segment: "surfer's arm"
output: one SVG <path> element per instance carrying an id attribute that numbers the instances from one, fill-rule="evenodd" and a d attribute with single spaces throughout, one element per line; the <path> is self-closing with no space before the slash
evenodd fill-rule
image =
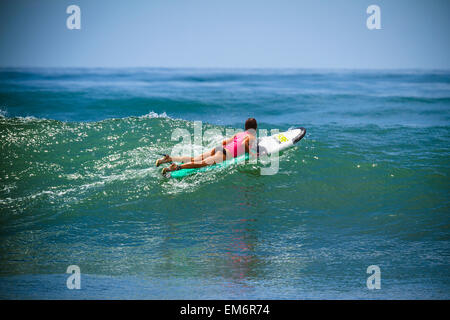
<path id="1" fill-rule="evenodd" d="M 233 142 L 234 136 L 233 136 L 228 139 L 226 139 L 222 141 L 222 145 L 226 145 L 230 143 L 232 140 Z"/>
<path id="2" fill-rule="evenodd" d="M 249 155 L 253 157 L 257 157 L 259 155 L 255 153 L 253 153 L 250 149 L 250 138 L 248 137 L 241 143 L 243 143 L 245 150 L 245 152 L 249 154 Z"/>

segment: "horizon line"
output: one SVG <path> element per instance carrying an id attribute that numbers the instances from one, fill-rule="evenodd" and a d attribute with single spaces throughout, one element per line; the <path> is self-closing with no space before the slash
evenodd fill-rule
<path id="1" fill-rule="evenodd" d="M 446 67 L 439 68 L 415 67 L 397 67 L 393 68 L 361 67 L 285 67 L 267 67 L 269 66 L 261 67 L 234 67 L 230 66 L 224 67 L 198 66 L 4 66 L 0 65 L 0 69 L 168 69 L 203 70 L 321 70 L 344 71 L 445 71 L 450 72 L 450 68 Z"/>

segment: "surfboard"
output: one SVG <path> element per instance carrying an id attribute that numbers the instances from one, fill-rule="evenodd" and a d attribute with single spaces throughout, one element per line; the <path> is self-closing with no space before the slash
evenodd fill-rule
<path id="1" fill-rule="evenodd" d="M 298 127 L 287 131 L 278 133 L 267 137 L 262 137 L 258 139 L 257 149 L 260 155 L 269 154 L 276 152 L 280 152 L 288 148 L 292 147 L 306 135 L 306 129 L 302 127 Z"/>
<path id="2" fill-rule="evenodd" d="M 306 135 L 306 129 L 302 127 L 298 127 L 287 131 L 278 133 L 270 136 L 262 137 L 257 140 L 257 151 L 260 156 L 265 155 L 269 155 L 286 149 L 292 147 Z M 216 164 L 199 168 L 187 169 L 183 169 L 166 173 L 165 177 L 170 178 L 178 178 L 178 179 L 198 173 L 216 170 L 220 168 L 228 167 L 232 165 L 241 163 L 250 159 L 248 153 L 235 158 L 224 161 L 218 164 Z"/>

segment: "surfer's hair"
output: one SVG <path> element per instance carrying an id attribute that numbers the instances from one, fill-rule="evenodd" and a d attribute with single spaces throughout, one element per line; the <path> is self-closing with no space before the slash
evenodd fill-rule
<path id="1" fill-rule="evenodd" d="M 256 130 L 257 128 L 257 121 L 253 118 L 248 118 L 245 123 L 245 130 L 253 129 Z"/>

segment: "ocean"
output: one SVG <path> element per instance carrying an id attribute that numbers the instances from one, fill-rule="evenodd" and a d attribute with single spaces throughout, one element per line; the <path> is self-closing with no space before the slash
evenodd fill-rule
<path id="1" fill-rule="evenodd" d="M 0 299 L 450 299 L 450 294 L 450 75 L 450 71 L 389 70 L 222 69 L 0 69 Z M 300 126 L 307 128 L 307 135 L 297 146 L 279 154 L 279 171 L 274 175 L 261 175 L 262 163 L 249 163 L 179 179 L 164 179 L 154 164 L 160 153 L 169 153 L 180 142 L 171 138 L 175 130 L 182 129 L 194 135 L 194 124 L 200 122 L 203 132 L 211 130 L 218 134 L 194 140 L 193 152 L 216 146 L 227 130 L 240 130 L 248 117 L 256 118 L 260 129 L 281 131 Z M 79 266 L 81 274 L 80 290 L 67 288 L 68 270 L 70 265 Z M 381 288 L 368 289 L 368 266 L 379 266 Z"/>

